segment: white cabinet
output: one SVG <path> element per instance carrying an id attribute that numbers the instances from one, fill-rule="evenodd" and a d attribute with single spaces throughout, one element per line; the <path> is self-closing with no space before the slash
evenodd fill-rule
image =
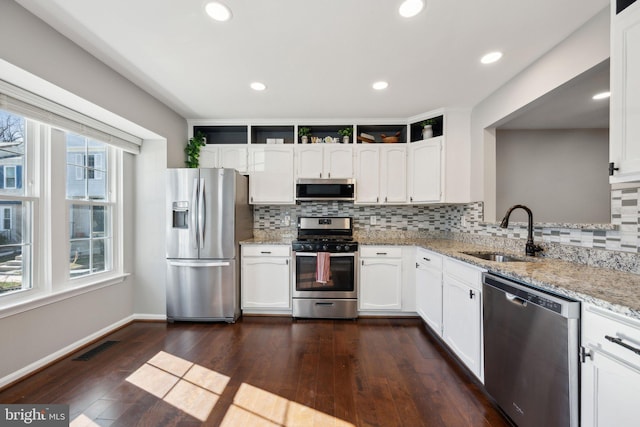
<path id="1" fill-rule="evenodd" d="M 219 145 L 209 144 L 201 148 L 199 165 L 203 168 L 230 168 L 238 170 L 240 173 L 244 173 L 248 172 L 248 160 L 247 162 L 248 153 L 247 146 L 242 144 L 224 145 Z"/>
<path id="2" fill-rule="evenodd" d="M 421 248 L 416 248 L 415 262 L 416 274 L 415 280 L 416 310 L 419 315 L 437 335 L 442 336 L 442 322 L 443 306 L 442 297 L 443 293 L 442 272 L 443 256 Z"/>
<path id="3" fill-rule="evenodd" d="M 255 204 L 293 204 L 295 187 L 294 180 L 294 172 L 293 168 L 294 156 L 293 147 L 288 145 L 270 146 L 256 146 L 249 147 L 250 199 L 250 203 Z"/>
<path id="4" fill-rule="evenodd" d="M 353 146 L 340 144 L 307 144 L 296 147 L 296 156 L 297 178 L 353 178 L 354 174 L 353 169 Z"/>
<path id="5" fill-rule="evenodd" d="M 356 203 L 371 204 L 393 204 L 406 203 L 407 199 L 407 151 L 406 144 L 390 144 L 384 145 L 362 144 L 356 148 Z"/>
<path id="6" fill-rule="evenodd" d="M 358 302 L 360 311 L 398 311 L 402 309 L 402 248 L 385 246 L 361 246 L 360 251 L 359 290 Z"/>
<path id="7" fill-rule="evenodd" d="M 241 294 L 241 305 L 243 312 L 256 314 L 265 313 L 278 313 L 291 314 L 291 252 L 289 246 L 281 245 L 242 245 Z"/>
<path id="8" fill-rule="evenodd" d="M 441 173 L 442 175 L 442 137 L 437 137 L 426 140 L 415 142 L 410 145 L 408 159 L 408 175 L 409 197 L 410 203 L 427 203 L 440 202 L 442 199 Z"/>
<path id="9" fill-rule="evenodd" d="M 611 62 L 610 135 L 610 160 L 618 170 L 610 178 L 611 183 L 634 181 L 640 180 L 640 2 L 636 2 L 618 14 L 615 14 L 615 5 L 612 6 L 611 39 Z"/>
<path id="10" fill-rule="evenodd" d="M 640 321 L 588 304 L 583 304 L 582 313 L 582 347 L 587 356 L 583 358 L 581 381 L 581 423 L 582 427 L 629 426 L 638 426 L 638 407 L 640 407 L 640 353 Z"/>
<path id="11" fill-rule="evenodd" d="M 482 320 L 482 269 L 450 258 L 445 258 L 443 264 L 443 338 L 446 343 L 460 359 L 479 379 L 483 382 L 483 351 Z"/>

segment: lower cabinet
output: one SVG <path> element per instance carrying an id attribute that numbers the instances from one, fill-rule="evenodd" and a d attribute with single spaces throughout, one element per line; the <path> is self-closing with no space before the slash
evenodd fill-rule
<path id="1" fill-rule="evenodd" d="M 241 307 L 244 313 L 251 314 L 291 314 L 291 251 L 289 245 L 261 245 L 242 245 L 241 294 Z"/>
<path id="2" fill-rule="evenodd" d="M 629 426 L 639 425 L 638 410 L 640 403 L 640 321 L 587 304 L 583 304 L 582 313 L 582 342 L 583 360 L 581 372 L 581 423 L 582 427 Z"/>
<path id="3" fill-rule="evenodd" d="M 400 311 L 402 307 L 402 248 L 385 246 L 360 246 L 359 292 L 358 301 L 360 311 Z"/>
<path id="4" fill-rule="evenodd" d="M 415 276 L 416 310 L 418 314 L 437 335 L 442 336 L 442 326 L 443 304 L 442 297 L 443 293 L 442 270 L 443 256 L 421 248 L 416 248 L 415 265 L 416 271 Z"/>
<path id="5" fill-rule="evenodd" d="M 484 382 L 483 355 L 482 314 L 482 274 L 483 270 L 471 265 L 445 257 L 443 264 L 443 315 L 442 336 L 445 342 L 460 359 L 480 380 Z"/>

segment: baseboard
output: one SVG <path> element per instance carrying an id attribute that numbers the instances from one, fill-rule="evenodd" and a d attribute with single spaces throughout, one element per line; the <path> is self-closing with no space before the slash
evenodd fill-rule
<path id="1" fill-rule="evenodd" d="M 119 329 L 135 321 L 154 321 L 162 322 L 166 321 L 166 315 L 144 314 L 137 313 L 129 316 L 79 340 L 63 348 L 0 379 L 0 390 L 7 388 L 16 383 L 40 371 L 84 347 L 88 346 Z"/>

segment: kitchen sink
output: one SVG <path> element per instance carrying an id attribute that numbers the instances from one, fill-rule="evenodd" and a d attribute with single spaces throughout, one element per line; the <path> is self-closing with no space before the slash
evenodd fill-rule
<path id="1" fill-rule="evenodd" d="M 495 252 L 463 252 L 464 254 L 478 258 L 490 261 L 499 262 L 526 262 L 527 260 L 521 258 Z"/>

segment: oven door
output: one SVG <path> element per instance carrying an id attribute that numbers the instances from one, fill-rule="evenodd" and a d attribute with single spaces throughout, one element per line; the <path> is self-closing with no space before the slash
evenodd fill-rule
<path id="1" fill-rule="evenodd" d="M 316 281 L 317 253 L 309 252 L 295 252 L 293 298 L 357 298 L 357 292 L 356 288 L 357 278 L 357 253 L 330 253 L 330 280 L 326 283 L 321 283 Z"/>

